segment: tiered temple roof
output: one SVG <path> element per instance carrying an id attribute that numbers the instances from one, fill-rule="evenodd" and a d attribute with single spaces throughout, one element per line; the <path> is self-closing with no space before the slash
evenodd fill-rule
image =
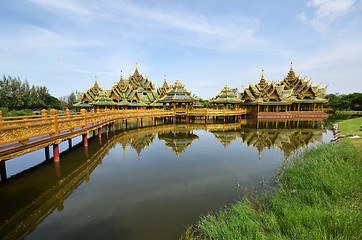
<path id="1" fill-rule="evenodd" d="M 134 74 L 129 77 L 128 79 L 124 79 L 121 72 L 121 76 L 119 81 L 115 84 L 114 84 L 110 90 L 103 90 L 98 86 L 97 81 L 93 87 L 87 91 L 77 96 L 77 103 L 73 106 L 80 107 L 86 107 L 101 106 L 100 102 L 106 101 L 104 106 L 125 107 L 146 107 L 150 106 L 155 107 L 159 107 L 163 105 L 157 102 L 162 97 L 164 97 L 169 89 L 166 79 L 162 87 L 156 89 L 152 82 L 140 74 L 136 64 L 136 68 Z M 102 97 L 102 101 L 95 101 L 102 91 L 107 95 Z"/>
<path id="2" fill-rule="evenodd" d="M 180 83 L 178 79 L 175 84 L 170 87 L 170 90 L 167 91 L 166 96 L 162 97 L 159 101 L 159 102 L 164 103 L 168 103 L 187 102 L 191 103 L 193 102 L 197 102 L 199 99 L 192 96 L 191 97 L 191 92 L 187 91 L 181 83 Z"/>
<path id="3" fill-rule="evenodd" d="M 255 103 L 255 104 L 259 103 L 268 104 L 268 103 L 273 104 L 291 104 L 291 98 L 293 91 L 291 90 L 285 89 L 283 85 L 279 85 L 275 83 L 268 83 L 265 79 L 264 74 L 264 70 L 262 70 L 262 75 L 260 80 L 258 84 L 251 85 L 250 84 L 248 88 L 244 88 L 244 93 L 240 94 L 240 98 L 246 102 L 244 103 Z"/>
<path id="4" fill-rule="evenodd" d="M 243 102 L 243 100 L 239 99 L 237 95 L 226 85 L 223 89 L 214 99 L 210 100 L 211 103 L 218 104 L 235 104 Z"/>
<path id="5" fill-rule="evenodd" d="M 277 83 L 269 83 L 265 80 L 264 75 L 264 69 L 259 83 L 252 85 L 251 83 L 248 88 L 244 88 L 244 92 L 240 94 L 240 98 L 248 104 L 265 104 L 263 105 L 271 104 L 275 105 L 278 104 L 282 105 L 286 105 L 294 103 L 324 103 L 328 101 L 325 97 L 326 87 L 322 88 L 318 86 L 314 86 L 310 85 L 310 81 L 306 81 L 305 78 L 296 77 L 293 68 L 292 64 L 287 77 Z"/>

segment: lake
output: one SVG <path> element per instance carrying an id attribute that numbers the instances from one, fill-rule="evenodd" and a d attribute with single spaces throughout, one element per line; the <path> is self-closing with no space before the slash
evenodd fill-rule
<path id="1" fill-rule="evenodd" d="M 188 124 L 181 122 L 174 124 L 167 122 L 164 126 L 160 120 L 152 127 L 150 121 L 143 120 L 142 127 L 138 128 L 136 122 L 129 121 L 125 131 L 121 123 L 117 124 L 115 132 L 105 133 L 104 128 L 101 138 L 89 133 L 89 147 L 84 149 L 80 137 L 73 139 L 73 147 L 69 149 L 67 141 L 60 144 L 61 153 L 59 165 L 45 160 L 44 149 L 6 161 L 7 180 L 0 183 L 0 203 L 2 207 L 0 218 L 0 237 L 7 239 L 25 238 L 30 239 L 177 239 L 186 227 L 194 223 L 203 215 L 229 205 L 242 198 L 246 188 L 258 194 L 275 187 L 271 178 L 276 168 L 302 149 L 331 140 L 333 133 L 325 129 L 321 120 L 305 121 L 267 121 L 243 120 L 239 122 L 221 122 L 211 119 L 206 125 L 201 119 Z"/>

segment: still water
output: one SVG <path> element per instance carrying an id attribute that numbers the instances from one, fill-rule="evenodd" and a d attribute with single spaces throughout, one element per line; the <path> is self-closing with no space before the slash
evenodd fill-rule
<path id="1" fill-rule="evenodd" d="M 187 226 L 193 224 L 203 215 L 232 203 L 244 196 L 240 187 L 259 192 L 274 187 L 270 178 L 277 167 L 301 149 L 324 142 L 329 142 L 333 133 L 324 129 L 321 121 L 303 121 L 267 122 L 244 121 L 236 123 L 227 123 L 209 122 L 206 126 L 203 122 L 187 124 L 182 123 L 151 126 L 149 122 L 143 120 L 143 127 L 137 129 L 135 122 L 129 122 L 126 130 L 118 123 L 115 132 L 103 133 L 101 138 L 90 134 L 88 150 L 77 139 L 73 141 L 74 146 L 61 154 L 59 166 L 50 161 L 44 161 L 44 151 L 38 151 L 6 162 L 8 175 L 8 179 L 0 183 L 0 203 L 2 207 L 0 217 L 0 239 L 11 239 L 25 238 L 32 239 L 177 239 Z M 24 171 L 21 164 L 30 165 L 43 162 Z M 261 187 L 261 180 L 266 183 Z"/>

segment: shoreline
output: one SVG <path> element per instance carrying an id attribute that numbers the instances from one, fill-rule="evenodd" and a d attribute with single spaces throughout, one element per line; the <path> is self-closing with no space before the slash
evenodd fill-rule
<path id="1" fill-rule="evenodd" d="M 360 229 L 362 222 L 360 215 L 360 203 L 362 199 L 361 182 L 362 177 L 360 169 L 362 154 L 361 149 L 349 143 L 341 142 L 341 133 L 339 124 L 333 124 L 333 138 L 329 144 L 324 144 L 305 150 L 278 168 L 274 178 L 280 187 L 275 191 L 267 193 L 253 201 L 246 198 L 236 202 L 225 210 L 207 214 L 199 219 L 197 223 L 187 228 L 180 239 L 260 239 L 264 238 L 287 239 L 328 239 L 332 238 L 357 239 L 361 236 Z"/>

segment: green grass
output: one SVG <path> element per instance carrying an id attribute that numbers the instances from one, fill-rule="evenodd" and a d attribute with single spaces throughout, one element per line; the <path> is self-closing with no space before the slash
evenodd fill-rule
<path id="1" fill-rule="evenodd" d="M 316 148 L 308 149 L 290 161 L 285 163 L 279 170 L 275 179 L 280 187 L 273 193 L 266 194 L 251 201 L 245 198 L 241 201 L 236 203 L 227 209 L 202 217 L 195 226 L 189 227 L 180 239 L 361 239 L 361 231 L 362 221 L 360 213 L 360 204 L 362 199 L 361 188 L 361 150 L 349 144 L 336 143 L 321 145 Z"/>
<path id="2" fill-rule="evenodd" d="M 341 135 L 355 135 L 360 136 L 362 137 L 361 124 L 362 126 L 362 118 L 352 118 L 354 119 L 350 119 L 341 121 L 338 122 L 339 126 L 339 130 L 341 131 Z M 343 136 L 342 141 L 346 143 L 350 143 L 356 146 L 357 147 L 362 148 L 362 138 L 349 138 L 344 137 Z"/>

